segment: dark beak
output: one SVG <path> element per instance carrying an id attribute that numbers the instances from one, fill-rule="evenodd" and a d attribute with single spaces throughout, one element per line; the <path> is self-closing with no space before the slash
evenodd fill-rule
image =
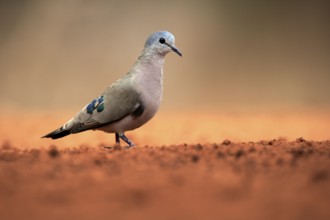
<path id="1" fill-rule="evenodd" d="M 171 48 L 173 52 L 177 53 L 178 55 L 182 57 L 182 53 L 175 47 L 171 45 L 166 42 L 164 43 Z"/>

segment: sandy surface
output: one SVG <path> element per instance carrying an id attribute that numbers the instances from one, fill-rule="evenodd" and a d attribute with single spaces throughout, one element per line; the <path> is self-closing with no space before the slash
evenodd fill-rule
<path id="1" fill-rule="evenodd" d="M 209 145 L 182 145 L 162 147 L 142 147 L 126 150 L 118 148 L 112 149 L 81 147 L 60 149 L 56 148 L 22 150 L 3 143 L 0 152 L 0 219 L 165 219 L 329 219 L 330 187 L 330 142 L 311 142 L 300 139 L 293 142 L 282 140 L 242 143 L 233 143 L 227 142 Z"/>
<path id="2" fill-rule="evenodd" d="M 329 114 L 313 114 L 301 113 L 266 115 L 261 114 L 249 115 L 228 114 L 224 115 L 213 114 L 179 115 L 162 113 L 141 129 L 128 133 L 129 137 L 137 143 L 138 147 L 128 150 L 119 148 L 106 149 L 102 147 L 112 145 L 115 137 L 99 132 L 88 132 L 71 136 L 56 141 L 40 139 L 42 135 L 55 128 L 68 118 L 66 114 L 53 115 L 49 114 L 40 114 L 18 115 L 9 112 L 1 115 L 0 138 L 0 220 L 23 219 L 136 219 L 167 219 L 291 219 L 330 219 L 330 145 L 328 128 L 329 122 Z"/>

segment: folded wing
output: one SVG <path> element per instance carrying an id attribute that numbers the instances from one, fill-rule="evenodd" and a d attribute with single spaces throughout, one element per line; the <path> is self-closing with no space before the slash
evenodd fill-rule
<path id="1" fill-rule="evenodd" d="M 63 137 L 72 133 L 77 133 L 88 130 L 93 129 L 99 128 L 109 124 L 120 120 L 129 115 L 136 114 L 137 110 L 139 111 L 143 109 L 143 105 L 141 101 L 139 93 L 132 87 L 128 78 L 124 78 L 109 86 L 103 94 L 95 99 L 90 103 L 83 108 L 78 114 L 61 127 L 48 134 L 42 137 L 55 139 Z"/>

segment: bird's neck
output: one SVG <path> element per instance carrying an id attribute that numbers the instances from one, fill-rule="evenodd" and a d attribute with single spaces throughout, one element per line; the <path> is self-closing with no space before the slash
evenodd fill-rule
<path id="1" fill-rule="evenodd" d="M 153 79 L 157 78 L 162 79 L 163 68 L 165 55 L 154 52 L 156 51 L 148 50 L 143 50 L 141 55 L 138 58 L 132 69 L 137 74 L 142 74 L 146 77 L 151 78 L 149 79 L 155 78 Z"/>
<path id="2" fill-rule="evenodd" d="M 144 49 L 141 54 L 138 58 L 138 59 L 135 65 L 144 66 L 155 66 L 162 67 L 164 63 L 165 55 L 167 54 L 161 54 L 155 51 L 148 49 Z"/>
<path id="3" fill-rule="evenodd" d="M 152 100 L 158 106 L 162 97 L 163 79 L 163 73 L 164 55 L 153 53 L 153 51 L 146 51 L 144 50 L 134 65 L 131 72 L 132 72 L 134 76 L 132 78 L 137 87 L 147 100 Z"/>

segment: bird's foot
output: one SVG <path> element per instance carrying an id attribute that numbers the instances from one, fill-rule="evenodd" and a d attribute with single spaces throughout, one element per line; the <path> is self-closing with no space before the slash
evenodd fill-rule
<path id="1" fill-rule="evenodd" d="M 120 143 L 120 139 L 121 139 L 127 144 L 129 145 L 124 148 L 128 149 L 134 147 L 135 145 L 132 141 L 127 138 L 124 133 L 116 133 L 116 143 Z"/>
<path id="2" fill-rule="evenodd" d="M 135 146 L 136 145 L 123 134 L 125 133 L 115 133 L 115 138 L 116 144 L 113 146 L 106 146 L 103 148 L 110 149 L 118 150 L 123 149 L 129 149 Z M 128 146 L 122 147 L 121 147 L 120 143 L 120 139 L 122 139 L 126 144 L 127 142 Z"/>
<path id="3" fill-rule="evenodd" d="M 127 149 L 130 149 L 135 147 L 137 146 L 133 144 L 131 145 L 126 146 L 123 148 Z"/>

